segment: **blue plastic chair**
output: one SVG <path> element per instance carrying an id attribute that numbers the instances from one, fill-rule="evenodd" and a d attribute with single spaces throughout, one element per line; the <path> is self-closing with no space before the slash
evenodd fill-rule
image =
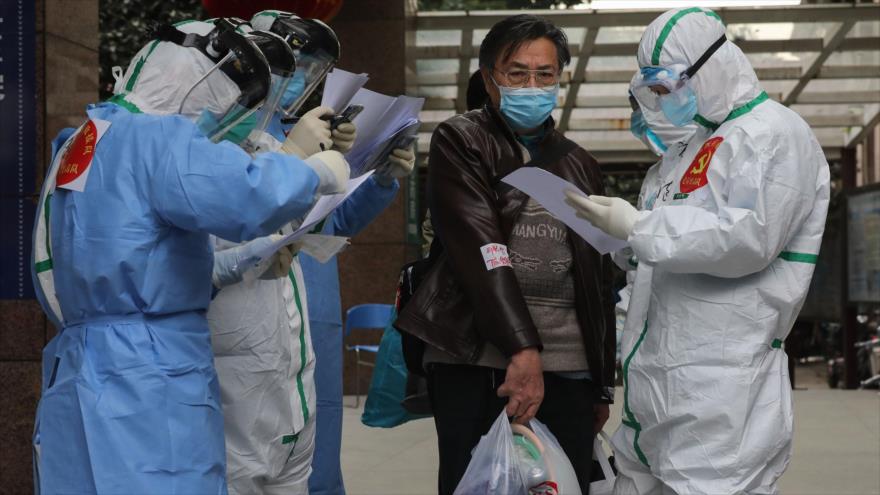
<path id="1" fill-rule="evenodd" d="M 344 332 L 344 338 L 348 337 L 354 329 L 384 329 L 391 319 L 394 307 L 389 304 L 363 304 L 349 308 L 346 313 Z M 356 401 L 354 407 L 359 407 L 360 391 L 360 383 L 359 370 L 361 365 L 375 368 L 375 362 L 362 361 L 360 352 L 367 352 L 376 355 L 379 349 L 379 345 L 345 345 L 346 351 L 354 351 L 356 355 Z"/>

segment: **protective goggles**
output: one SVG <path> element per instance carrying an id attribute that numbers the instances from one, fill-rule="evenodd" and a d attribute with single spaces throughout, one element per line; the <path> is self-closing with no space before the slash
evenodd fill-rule
<path id="1" fill-rule="evenodd" d="M 639 69 L 631 83 L 631 93 L 641 107 L 656 111 L 660 110 L 660 98 L 666 94 L 673 94 L 680 91 L 690 89 L 689 82 L 696 73 L 721 46 L 727 41 L 725 34 L 718 38 L 700 57 L 693 65 L 689 66 L 682 64 L 671 64 L 667 66 L 646 66 Z M 665 88 L 666 93 L 662 93 L 656 89 L 660 87 Z"/>
<path id="2" fill-rule="evenodd" d="M 271 84 L 270 70 L 266 58 L 255 42 L 236 30 L 237 25 L 226 19 L 218 19 L 214 21 L 215 29 L 206 35 L 182 32 L 172 25 L 163 25 L 156 29 L 156 38 L 161 41 L 171 42 L 183 47 L 197 49 L 208 58 L 215 63 L 187 92 L 178 109 L 179 114 L 202 114 L 196 123 L 209 139 L 217 143 L 231 130 L 245 121 L 252 121 L 253 114 L 265 100 L 269 92 Z M 190 98 L 202 84 L 218 71 L 223 73 L 239 88 L 239 94 L 236 100 L 225 104 L 225 108 L 204 108 L 204 103 L 198 98 Z M 224 103 L 217 101 L 217 105 L 222 107 Z"/>
<path id="3" fill-rule="evenodd" d="M 327 74 L 336 64 L 340 56 L 341 48 L 338 38 L 333 30 L 321 21 L 310 19 L 304 19 L 291 15 L 280 15 L 272 24 L 270 31 L 278 35 L 286 41 L 294 51 L 297 61 L 295 80 L 281 101 L 281 109 L 285 116 L 292 117 L 324 79 Z"/>

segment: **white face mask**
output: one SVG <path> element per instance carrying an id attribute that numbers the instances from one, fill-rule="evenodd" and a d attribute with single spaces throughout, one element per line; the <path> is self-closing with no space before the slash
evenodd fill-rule
<path id="1" fill-rule="evenodd" d="M 698 125 L 692 122 L 686 125 L 680 127 L 672 124 L 661 111 L 653 111 L 642 108 L 643 117 L 648 128 L 659 141 L 667 148 L 671 147 L 676 144 L 689 141 L 699 128 Z"/>

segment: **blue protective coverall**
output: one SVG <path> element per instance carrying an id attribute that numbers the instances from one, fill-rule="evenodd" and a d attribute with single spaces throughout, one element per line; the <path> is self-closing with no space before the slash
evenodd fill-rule
<path id="1" fill-rule="evenodd" d="M 270 234 L 289 221 L 304 215 L 313 204 L 319 178 L 300 159 L 270 152 L 253 158 L 232 143 L 212 144 L 192 122 L 178 115 L 160 116 L 133 113 L 112 103 L 89 107 L 88 118 L 108 121 L 111 125 L 96 146 L 84 192 L 55 189 L 48 202 L 53 278 L 63 320 L 61 331 L 43 351 L 44 387 L 37 414 L 34 438 L 36 489 L 42 493 L 226 493 L 223 422 L 205 312 L 211 297 L 212 250 L 208 234 L 237 241 Z M 37 294 L 46 309 L 46 294 Z"/>
<path id="2" fill-rule="evenodd" d="M 340 495 L 345 494 L 340 463 L 342 416 L 342 356 L 343 342 L 340 292 L 337 261 L 335 257 L 323 265 L 305 253 L 299 253 L 306 287 L 312 342 L 316 358 L 315 382 L 317 397 L 317 407 L 316 416 L 317 426 L 312 475 L 309 480 L 310 495 Z M 322 233 L 350 237 L 355 235 L 375 219 L 392 201 L 399 187 L 397 180 L 387 187 L 378 183 L 374 178 L 370 178 L 341 205 L 334 212 L 332 218 L 325 223 Z"/>

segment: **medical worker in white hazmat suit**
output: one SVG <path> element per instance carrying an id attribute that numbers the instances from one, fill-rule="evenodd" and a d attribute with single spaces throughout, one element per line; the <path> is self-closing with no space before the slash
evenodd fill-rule
<path id="1" fill-rule="evenodd" d="M 309 233 L 291 246 L 282 248 L 264 270 L 245 275 L 239 268 L 255 249 L 276 239 L 275 235 L 242 244 L 215 239 L 214 287 L 218 289 L 208 313 L 224 412 L 228 487 L 231 494 L 307 494 L 317 431 L 316 415 L 315 352 L 313 348 L 305 283 L 299 255 L 302 251 L 323 262 L 348 243 L 345 237 Z M 337 62 L 341 48 L 333 30 L 319 21 L 303 19 L 281 11 L 268 11 L 256 15 L 252 24 L 241 24 L 241 31 L 279 40 L 289 55 L 269 41 L 260 45 L 272 71 L 273 86 L 266 102 L 258 113 L 257 125 L 241 146 L 256 154 L 279 150 L 306 159 L 327 149 L 349 152 L 356 138 L 357 127 L 348 121 L 332 129 L 329 120 L 335 110 L 320 106 L 302 115 L 286 134 L 280 117 L 295 115 Z M 281 229 L 285 235 L 298 227 L 299 220 Z"/>
<path id="2" fill-rule="evenodd" d="M 253 270 L 253 258 L 263 247 L 295 229 L 301 219 L 283 227 L 277 234 L 244 243 L 214 239 L 215 258 L 213 280 L 216 293 L 207 313 L 224 411 L 228 489 L 231 494 L 269 494 L 306 493 L 314 445 L 315 421 L 314 353 L 312 348 L 302 270 L 296 258 L 299 245 L 282 247 L 270 261 Z M 328 149 L 347 152 L 355 138 L 356 129 L 350 123 L 330 133 L 328 123 L 311 114 L 301 118 L 288 139 L 278 140 L 264 133 L 281 111 L 284 97 L 292 86 L 301 87 L 302 72 L 324 76 L 336 59 L 316 59 L 309 66 L 305 56 L 295 51 L 291 42 L 275 33 L 253 30 L 251 25 L 244 23 L 237 29 L 265 39 L 260 45 L 272 73 L 272 86 L 266 102 L 257 114 L 257 127 L 241 144 L 255 155 L 278 150 L 304 158 Z M 258 147 L 253 140 L 255 136 L 260 138 Z"/>
<path id="3" fill-rule="evenodd" d="M 675 125 L 700 124 L 699 129 L 679 154 L 668 151 L 655 179 L 656 197 L 640 212 L 620 198 L 590 197 L 568 192 L 569 201 L 583 217 L 610 234 L 629 241 L 631 252 L 617 256 L 637 265 L 622 343 L 624 392 L 623 424 L 613 437 L 620 473 L 615 494 L 694 494 L 777 493 L 776 483 L 789 463 L 792 435 L 792 401 L 786 356 L 781 347 L 803 303 L 817 259 L 829 200 L 829 170 L 820 145 L 806 123 L 797 114 L 768 98 L 743 52 L 725 38 L 725 27 L 715 12 L 694 8 L 669 11 L 650 24 L 639 43 L 638 61 L 641 68 L 631 89 L 641 107 L 660 112 Z"/>

